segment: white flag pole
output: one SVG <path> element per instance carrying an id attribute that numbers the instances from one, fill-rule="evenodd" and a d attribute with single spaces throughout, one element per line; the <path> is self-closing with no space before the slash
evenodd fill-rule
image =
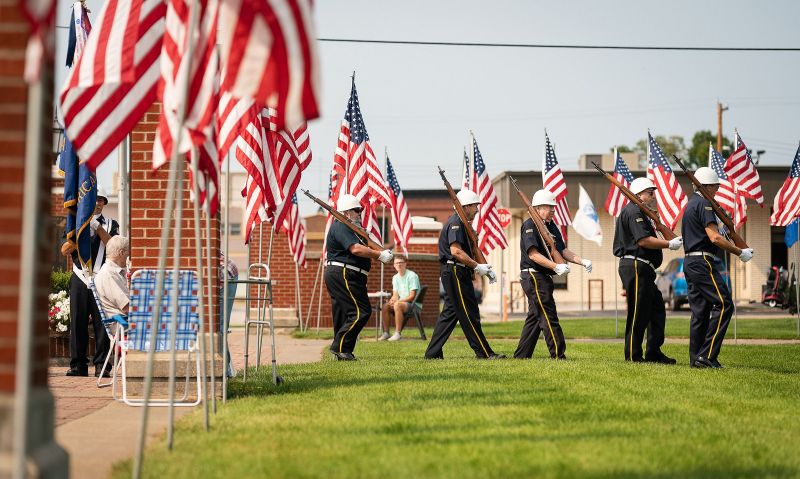
<path id="1" fill-rule="evenodd" d="M 201 366 L 202 402 L 204 414 L 204 427 L 207 432 L 209 427 L 208 385 L 207 370 L 207 363 L 208 359 L 207 348 L 207 340 L 204 329 L 205 314 L 203 288 L 203 276 L 202 255 L 199 194 L 198 182 L 200 178 L 198 174 L 198 152 L 196 147 L 192 153 L 191 167 L 193 178 L 193 184 L 194 206 L 193 210 L 194 216 L 195 250 L 196 265 L 198 288 L 198 313 L 199 325 L 198 329 L 200 354 L 202 358 Z M 209 183 L 206 181 L 206 204 L 210 206 L 210 192 Z"/>

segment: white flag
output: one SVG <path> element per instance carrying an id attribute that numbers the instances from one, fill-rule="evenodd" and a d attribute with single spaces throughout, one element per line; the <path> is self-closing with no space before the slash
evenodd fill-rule
<path id="1" fill-rule="evenodd" d="M 579 185 L 579 205 L 578 210 L 573 220 L 572 227 L 577 233 L 587 240 L 596 242 L 598 246 L 602 246 L 602 231 L 599 222 L 599 218 L 596 210 L 588 194 L 585 190 L 582 185 Z"/>

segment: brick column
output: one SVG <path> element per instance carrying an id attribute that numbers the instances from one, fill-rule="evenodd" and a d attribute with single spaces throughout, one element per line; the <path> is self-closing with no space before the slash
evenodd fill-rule
<path id="1" fill-rule="evenodd" d="M 29 472 L 37 477 L 68 477 L 68 456 L 53 440 L 54 416 L 53 399 L 47 387 L 47 369 L 49 359 L 47 314 L 50 270 L 54 248 L 49 244 L 51 223 L 47 214 L 51 209 L 50 178 L 54 156 L 51 150 L 53 93 L 52 61 L 45 60 L 41 80 L 42 98 L 40 105 L 41 123 L 37 126 L 43 147 L 40 163 L 40 174 L 36 181 L 37 204 L 24 209 L 23 189 L 25 174 L 26 131 L 28 116 L 28 89 L 23 79 L 25 45 L 28 38 L 28 29 L 15 0 L 0 0 L 0 56 L 3 65 L 0 69 L 0 188 L 3 192 L 3 200 L 0 204 L 0 477 L 10 477 L 12 464 L 12 445 L 17 438 L 13 431 L 15 412 L 14 398 L 17 369 L 17 325 L 23 321 L 33 321 L 30 387 L 27 401 L 28 417 L 26 432 L 26 446 Z M 32 270 L 25 271 L 35 276 L 33 317 L 19 317 L 21 255 L 23 242 L 35 245 L 37 261 Z M 22 218 L 37 218 L 37 238 L 22 238 Z"/>

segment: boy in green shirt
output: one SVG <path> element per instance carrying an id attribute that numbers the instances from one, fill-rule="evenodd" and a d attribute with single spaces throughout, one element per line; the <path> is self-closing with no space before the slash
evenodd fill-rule
<path id="1" fill-rule="evenodd" d="M 421 308 L 421 305 L 412 304 L 412 302 L 420 288 L 419 276 L 414 272 L 407 269 L 407 261 L 405 257 L 398 255 L 394 259 L 394 267 L 397 272 L 392 279 L 392 286 L 393 292 L 391 298 L 383 307 L 382 317 L 385 318 L 383 322 L 384 331 L 379 340 L 397 341 L 401 339 L 401 334 L 404 316 L 407 312 L 414 311 L 410 308 Z M 387 325 L 390 321 L 391 313 L 393 313 L 396 327 L 395 332 L 390 338 Z"/>

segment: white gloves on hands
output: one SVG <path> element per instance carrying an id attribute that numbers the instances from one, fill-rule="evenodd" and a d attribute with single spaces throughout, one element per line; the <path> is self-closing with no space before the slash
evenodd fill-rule
<path id="1" fill-rule="evenodd" d="M 671 250 L 676 250 L 680 249 L 683 245 L 683 241 L 682 236 L 679 236 L 671 240 L 669 240 L 669 244 L 668 248 Z"/>
<path id="2" fill-rule="evenodd" d="M 92 233 L 95 233 L 97 229 L 101 226 L 98 220 L 93 218 L 90 223 L 90 228 Z"/>
<path id="3" fill-rule="evenodd" d="M 486 276 L 491 270 L 491 266 L 487 264 L 477 264 L 474 269 L 474 270 L 478 275 L 482 276 Z"/>
<path id="4" fill-rule="evenodd" d="M 745 248 L 739 256 L 742 261 L 743 262 L 747 262 L 753 258 L 754 252 L 752 248 Z"/>
<path id="5" fill-rule="evenodd" d="M 581 263 L 585 268 L 588 273 L 591 273 L 592 269 L 592 261 L 588 259 L 583 259 Z"/>
<path id="6" fill-rule="evenodd" d="M 567 273 L 569 273 L 569 267 L 566 263 L 562 263 L 560 264 L 556 264 L 556 266 L 554 270 L 556 274 L 556 275 L 561 276 Z"/>
<path id="7" fill-rule="evenodd" d="M 487 275 L 490 284 L 494 284 L 497 280 L 497 278 L 496 274 L 491 268 L 487 274 Z"/>
<path id="8" fill-rule="evenodd" d="M 381 251 L 381 252 L 378 257 L 379 261 L 385 264 L 387 264 L 392 261 L 394 256 L 392 252 L 389 249 Z"/>

